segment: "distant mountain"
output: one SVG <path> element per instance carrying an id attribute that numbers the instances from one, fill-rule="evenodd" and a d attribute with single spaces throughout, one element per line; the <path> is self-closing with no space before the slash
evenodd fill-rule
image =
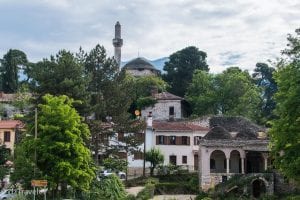
<path id="1" fill-rule="evenodd" d="M 167 57 L 161 57 L 163 58 L 159 58 L 154 60 L 148 60 L 155 68 L 159 70 L 163 73 L 164 73 L 163 70 L 163 69 L 165 62 L 169 61 L 169 58 Z M 131 60 L 127 61 L 121 63 L 121 67 L 122 67 L 130 61 Z"/>

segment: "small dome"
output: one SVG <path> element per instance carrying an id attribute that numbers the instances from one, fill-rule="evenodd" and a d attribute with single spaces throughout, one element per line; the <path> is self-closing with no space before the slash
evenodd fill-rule
<path id="1" fill-rule="evenodd" d="M 232 138 L 229 132 L 222 127 L 220 126 L 216 126 L 214 127 L 205 135 L 204 139 L 211 140 L 213 140 L 218 139 L 216 140 L 223 139 L 232 139 Z"/>
<path id="2" fill-rule="evenodd" d="M 136 58 L 130 61 L 126 64 L 124 65 L 124 69 L 146 69 L 158 71 L 147 59 L 141 57 L 137 57 L 139 58 Z"/>

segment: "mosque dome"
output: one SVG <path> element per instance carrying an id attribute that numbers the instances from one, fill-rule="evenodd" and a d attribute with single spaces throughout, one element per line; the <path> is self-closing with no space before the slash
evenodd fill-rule
<path id="1" fill-rule="evenodd" d="M 155 75 L 157 75 L 159 72 L 148 60 L 142 57 L 138 57 L 130 61 L 126 64 L 125 64 L 123 68 L 131 73 L 135 76 Z"/>

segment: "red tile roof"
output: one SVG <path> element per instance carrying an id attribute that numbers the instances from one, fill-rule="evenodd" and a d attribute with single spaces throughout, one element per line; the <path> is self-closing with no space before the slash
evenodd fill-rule
<path id="1" fill-rule="evenodd" d="M 0 92 L 0 102 L 10 102 L 14 100 L 16 98 L 16 94 L 5 94 L 4 92 Z"/>
<path id="2" fill-rule="evenodd" d="M 195 131 L 209 131 L 209 128 L 200 126 L 198 125 L 192 124 L 185 122 L 175 122 L 157 121 L 153 121 L 153 128 L 157 131 L 190 131 L 188 132 Z"/>
<path id="3" fill-rule="evenodd" d="M 0 129 L 12 129 L 17 127 L 18 124 L 19 126 L 19 128 L 23 128 L 24 126 L 24 125 L 21 121 L 17 120 L 0 120 Z"/>

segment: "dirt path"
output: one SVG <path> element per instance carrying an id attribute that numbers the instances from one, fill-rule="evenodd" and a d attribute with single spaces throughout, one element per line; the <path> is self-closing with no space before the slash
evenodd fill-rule
<path id="1" fill-rule="evenodd" d="M 124 189 L 127 191 L 125 192 L 128 192 L 130 194 L 137 196 L 136 195 L 145 187 L 141 186 L 137 186 L 139 187 L 133 187 Z"/>

